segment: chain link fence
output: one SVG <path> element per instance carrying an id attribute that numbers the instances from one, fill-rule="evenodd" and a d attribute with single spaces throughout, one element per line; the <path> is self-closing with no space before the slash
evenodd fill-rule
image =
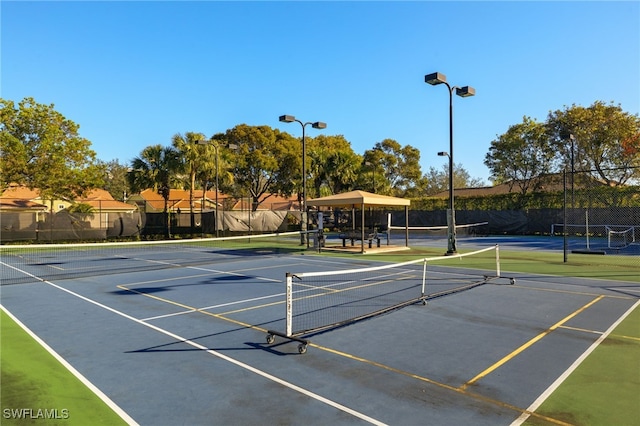
<path id="1" fill-rule="evenodd" d="M 636 262 L 640 263 L 640 187 L 636 185 L 615 186 L 607 185 L 594 178 L 594 174 L 607 171 L 588 170 L 568 172 L 564 174 L 564 206 L 562 223 L 553 223 L 551 234 L 563 236 L 565 240 L 565 261 L 569 254 L 599 254 L 629 256 L 634 256 Z"/>
<path id="2" fill-rule="evenodd" d="M 170 237 L 218 236 L 239 235 L 298 230 L 300 226 L 300 212 L 288 210 L 238 210 L 218 211 L 210 210 L 192 213 L 172 211 L 168 213 L 158 212 L 147 212 L 143 210 L 115 211 L 99 207 L 90 212 L 72 212 L 65 208 L 55 211 L 35 206 L 20 208 L 13 207 L 25 200 L 9 200 L 5 198 L 0 205 L 0 243 L 33 241 L 40 242 L 87 241 L 141 239 L 160 239 Z"/>
<path id="3" fill-rule="evenodd" d="M 27 241 L 45 242 L 58 241 L 90 241 L 111 239 L 128 238 L 140 235 L 142 228 L 142 217 L 138 211 L 126 212 L 110 212 L 98 211 L 90 213 L 73 213 L 66 210 L 57 212 L 43 211 L 9 212 L 5 211 L 0 212 L 0 242 Z"/>

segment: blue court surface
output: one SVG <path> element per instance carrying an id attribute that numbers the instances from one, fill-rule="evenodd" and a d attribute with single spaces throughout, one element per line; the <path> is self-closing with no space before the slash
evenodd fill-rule
<path id="1" fill-rule="evenodd" d="M 30 279 L 2 286 L 2 306 L 72 365 L 136 423 L 143 425 L 326 425 L 330 424 L 453 425 L 509 425 L 529 415 L 528 409 L 608 333 L 638 302 L 640 291 L 637 283 L 528 274 L 507 274 L 516 279 L 498 278 L 460 292 L 430 298 L 425 305 L 418 302 L 362 321 L 306 336 L 310 340 L 305 354 L 298 353 L 299 342 L 277 337 L 273 343 L 267 343 L 267 330 L 286 330 L 285 274 L 381 265 L 370 257 L 332 258 L 308 252 L 304 254 L 266 253 L 260 256 L 227 256 L 211 253 L 211 263 L 118 273 L 116 261 L 107 273 L 72 278 Z M 454 261 L 451 266 L 431 267 L 426 293 L 434 294 L 462 275 L 487 272 L 460 270 Z M 66 269 L 63 260 L 37 266 Z M 375 303 L 368 299 L 358 304 Z"/>

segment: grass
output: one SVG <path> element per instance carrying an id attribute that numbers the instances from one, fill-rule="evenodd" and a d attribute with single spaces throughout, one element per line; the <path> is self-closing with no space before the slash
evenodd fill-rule
<path id="1" fill-rule="evenodd" d="M 0 400 L 2 411 L 2 418 L 0 422 L 4 425 L 80 425 L 112 425 L 127 424 L 117 414 L 75 376 L 68 371 L 54 356 L 47 351 L 4 312 L 0 310 L 0 326 L 2 342 L 0 342 L 0 381 L 1 385 Z"/>
<path id="2" fill-rule="evenodd" d="M 635 309 L 589 356 L 536 411 L 536 413 L 574 425 L 604 426 L 615 425 L 640 425 L 640 309 Z M 535 417 L 530 417 L 524 424 L 530 426 L 548 425 L 549 423 Z"/>
<path id="3" fill-rule="evenodd" d="M 582 254 L 570 254 L 566 263 L 561 252 L 549 252 L 500 249 L 499 253 L 501 270 L 513 272 L 546 274 L 550 275 L 604 279 L 623 281 L 640 282 L 640 258 L 636 256 L 609 256 Z M 422 247 L 418 248 L 412 248 L 408 251 L 393 252 L 367 255 L 367 259 L 394 262 L 398 262 L 425 257 L 435 257 L 443 255 L 443 248 Z M 489 251 L 479 255 L 469 257 L 461 262 L 456 262 L 455 266 L 475 268 L 495 269 L 495 251 Z M 445 259 L 441 261 L 432 261 L 433 264 L 452 265 L 451 260 Z M 458 252 L 462 254 L 469 251 L 462 250 Z M 338 253 L 336 255 L 345 256 Z"/>

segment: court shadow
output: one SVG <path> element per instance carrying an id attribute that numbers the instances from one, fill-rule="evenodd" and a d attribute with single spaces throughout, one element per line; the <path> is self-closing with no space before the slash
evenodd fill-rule
<path id="1" fill-rule="evenodd" d="M 262 350 L 271 354 L 279 356 L 283 356 L 300 355 L 297 348 L 298 343 L 294 342 L 283 341 L 283 342 L 271 344 L 263 343 L 245 342 L 246 345 L 253 347 L 253 349 Z M 287 347 L 287 352 L 276 349 L 280 347 Z"/>
<path id="2" fill-rule="evenodd" d="M 284 341 L 279 343 L 272 344 L 249 342 L 244 342 L 245 346 L 233 347 L 213 347 L 199 348 L 193 347 L 183 348 L 171 347 L 179 344 L 188 343 L 184 341 L 178 341 L 164 345 L 128 351 L 124 353 L 136 354 L 151 353 L 174 353 L 187 352 L 210 351 L 222 352 L 256 350 L 261 350 L 279 356 L 286 356 L 299 354 L 297 346 L 293 346 L 291 342 Z M 278 350 L 278 348 L 286 348 L 286 350 Z"/>
<path id="3" fill-rule="evenodd" d="M 207 281 L 244 281 L 250 279 L 254 279 L 255 277 L 254 276 L 244 275 L 222 275 L 220 276 L 212 277 Z"/>
<path id="4" fill-rule="evenodd" d="M 117 290 L 112 292 L 112 294 L 123 295 L 130 295 L 143 294 L 141 295 L 149 294 L 162 293 L 160 292 L 170 291 L 170 288 L 164 287 L 142 287 L 128 290 L 123 289 Z"/>

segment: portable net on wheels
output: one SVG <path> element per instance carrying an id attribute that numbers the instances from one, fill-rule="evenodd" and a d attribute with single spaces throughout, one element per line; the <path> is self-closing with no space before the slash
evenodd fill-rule
<path id="1" fill-rule="evenodd" d="M 316 334 L 398 309 L 409 305 L 421 303 L 426 306 L 427 300 L 476 287 L 500 276 L 498 245 L 466 254 L 418 259 L 401 263 L 354 269 L 286 274 L 286 331 L 267 330 L 267 343 L 274 343 L 276 336 L 299 342 L 298 353 L 306 352 L 309 337 Z M 459 268 L 459 264 L 454 264 L 455 268 L 428 264 L 438 261 L 444 261 L 448 263 L 472 256 L 482 256 L 485 260 L 489 251 L 495 251 L 495 262 L 491 259 L 492 269 L 477 270 L 465 268 Z"/>

